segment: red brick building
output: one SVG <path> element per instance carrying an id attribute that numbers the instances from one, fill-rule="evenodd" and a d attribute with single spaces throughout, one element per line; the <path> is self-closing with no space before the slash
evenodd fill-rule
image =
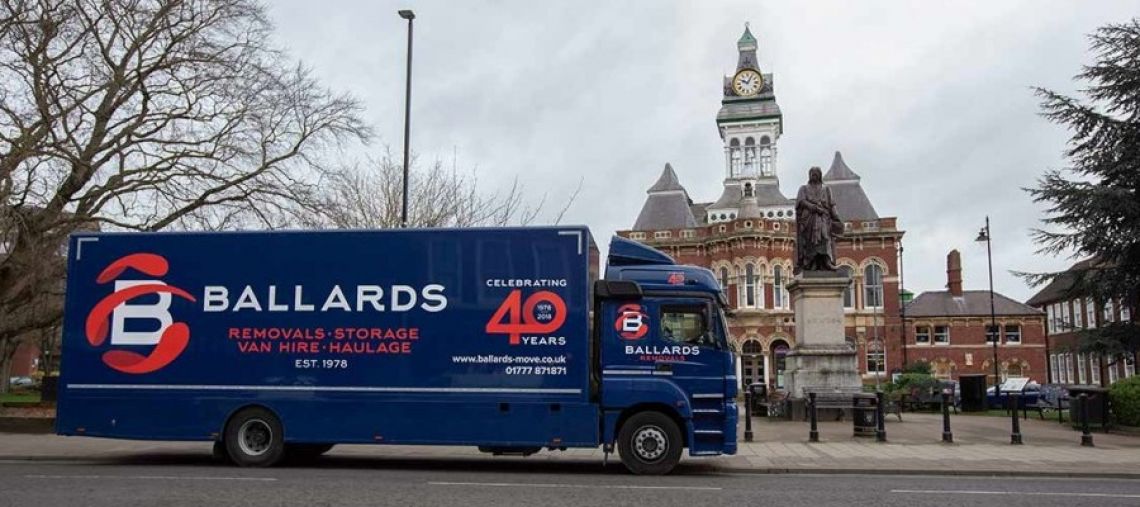
<path id="1" fill-rule="evenodd" d="M 718 276 L 735 312 L 729 319 L 731 337 L 741 351 L 740 378 L 744 383 L 765 382 L 776 388 L 784 387 L 785 355 L 795 345 L 794 318 L 786 285 L 791 280 L 794 253 L 795 203 L 782 192 L 777 169 L 779 139 L 783 134 L 782 113 L 775 99 L 773 74 L 762 74 L 756 59 L 757 42 L 747 28 L 738 42 L 738 71 L 724 78 L 722 106 L 717 116 L 718 132 L 724 144 L 723 192 L 712 202 L 693 202 L 669 163 L 650 190 L 633 228 L 617 234 L 651 245 L 683 263 L 708 267 Z M 858 347 L 859 363 L 865 382 L 889 379 L 889 373 L 901 367 L 901 330 L 898 267 L 899 244 L 904 233 L 897 228 L 897 218 L 880 216 L 862 189 L 861 180 L 837 151 L 823 179 L 831 189 L 847 232 L 837 242 L 837 265 L 854 280 L 844 297 L 847 339 Z M 807 180 L 807 167 L 785 171 L 797 187 Z"/>
<path id="2" fill-rule="evenodd" d="M 1132 322 L 1133 309 L 1119 300 L 1110 300 L 1098 303 L 1091 298 L 1078 296 L 1072 289 L 1074 277 L 1071 272 L 1089 267 L 1093 260 L 1087 259 L 1072 266 L 1068 273 L 1058 277 L 1031 298 L 1027 304 L 1045 312 L 1047 320 L 1046 330 L 1049 348 L 1048 356 L 1050 376 L 1050 382 L 1066 384 L 1109 385 L 1120 379 L 1135 376 L 1137 358 L 1135 354 L 1110 357 L 1079 353 L 1079 331 L 1100 327 L 1116 322 Z"/>
<path id="3" fill-rule="evenodd" d="M 997 293 L 993 294 L 993 316 L 989 290 L 963 290 L 961 261 L 958 250 L 952 250 L 947 257 L 947 290 L 923 292 L 906 306 L 905 318 L 907 329 L 905 352 L 907 362 L 924 361 L 930 363 L 935 376 L 946 379 L 957 379 L 960 374 L 985 374 L 989 376 L 989 384 L 993 382 L 995 348 L 993 340 L 996 334 L 997 344 L 996 353 L 999 374 L 1003 379 L 1008 376 L 1025 376 L 1041 383 L 1047 382 L 1045 315 L 1039 310 Z M 997 333 L 992 328 L 992 320 L 997 321 Z"/>
<path id="4" fill-rule="evenodd" d="M 15 377 L 31 376 L 37 372 L 40 353 L 39 347 L 29 342 L 24 342 L 19 344 L 12 358 L 9 375 Z"/>

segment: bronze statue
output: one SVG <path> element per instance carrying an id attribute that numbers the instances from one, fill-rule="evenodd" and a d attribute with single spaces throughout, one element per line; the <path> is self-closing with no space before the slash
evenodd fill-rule
<path id="1" fill-rule="evenodd" d="M 834 199 L 830 189 L 823 184 L 821 168 L 813 166 L 809 171 L 809 182 L 799 188 L 796 200 L 796 250 L 794 274 L 804 271 L 836 271 L 835 237 L 843 233 L 843 224 L 836 211 Z"/>

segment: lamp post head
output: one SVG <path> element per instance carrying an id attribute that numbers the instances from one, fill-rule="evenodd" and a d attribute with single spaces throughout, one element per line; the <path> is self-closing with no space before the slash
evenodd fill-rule
<path id="1" fill-rule="evenodd" d="M 399 10 L 398 13 L 400 17 L 404 19 L 411 20 L 415 18 L 415 13 L 411 10 Z"/>
<path id="2" fill-rule="evenodd" d="M 989 232 L 987 228 L 982 228 L 979 233 L 975 241 L 980 242 L 984 242 L 989 241 Z"/>

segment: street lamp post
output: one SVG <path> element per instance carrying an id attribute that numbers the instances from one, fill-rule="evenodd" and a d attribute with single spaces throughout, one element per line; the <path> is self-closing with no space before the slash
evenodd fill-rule
<path id="1" fill-rule="evenodd" d="M 905 307 L 907 303 L 904 299 L 903 295 L 905 291 L 905 282 L 903 265 L 904 255 L 904 248 L 900 242 L 898 250 L 899 280 L 900 279 L 899 299 L 900 317 L 902 331 L 901 335 L 902 361 L 902 368 L 905 372 L 908 362 L 907 337 L 907 326 L 905 314 Z"/>
<path id="2" fill-rule="evenodd" d="M 413 22 L 415 15 L 412 10 L 399 10 L 398 15 L 408 21 L 407 40 L 406 77 L 405 112 L 403 158 L 403 183 L 402 196 L 401 227 L 406 228 L 408 224 L 408 202 L 409 172 L 408 163 L 409 159 L 410 125 L 410 107 L 413 35 Z"/>
<path id="3" fill-rule="evenodd" d="M 991 237 L 989 218 L 987 214 L 985 221 L 985 225 L 980 231 L 976 241 L 980 242 L 984 241 L 987 246 L 987 253 L 991 315 L 991 323 L 990 328 L 993 333 L 993 365 L 995 378 L 994 385 L 995 396 L 999 395 L 998 390 L 999 390 L 1000 376 L 998 362 L 998 342 L 1000 335 L 996 322 L 996 315 L 994 298 L 992 260 Z"/>

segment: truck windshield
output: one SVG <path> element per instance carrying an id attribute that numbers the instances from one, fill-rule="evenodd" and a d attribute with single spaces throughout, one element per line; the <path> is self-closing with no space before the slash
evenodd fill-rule
<path id="1" fill-rule="evenodd" d="M 729 343 L 728 336 L 728 330 L 729 328 L 725 314 L 724 309 L 718 305 L 715 308 L 716 317 L 719 321 L 719 335 L 717 338 L 720 344 L 727 349 Z"/>

